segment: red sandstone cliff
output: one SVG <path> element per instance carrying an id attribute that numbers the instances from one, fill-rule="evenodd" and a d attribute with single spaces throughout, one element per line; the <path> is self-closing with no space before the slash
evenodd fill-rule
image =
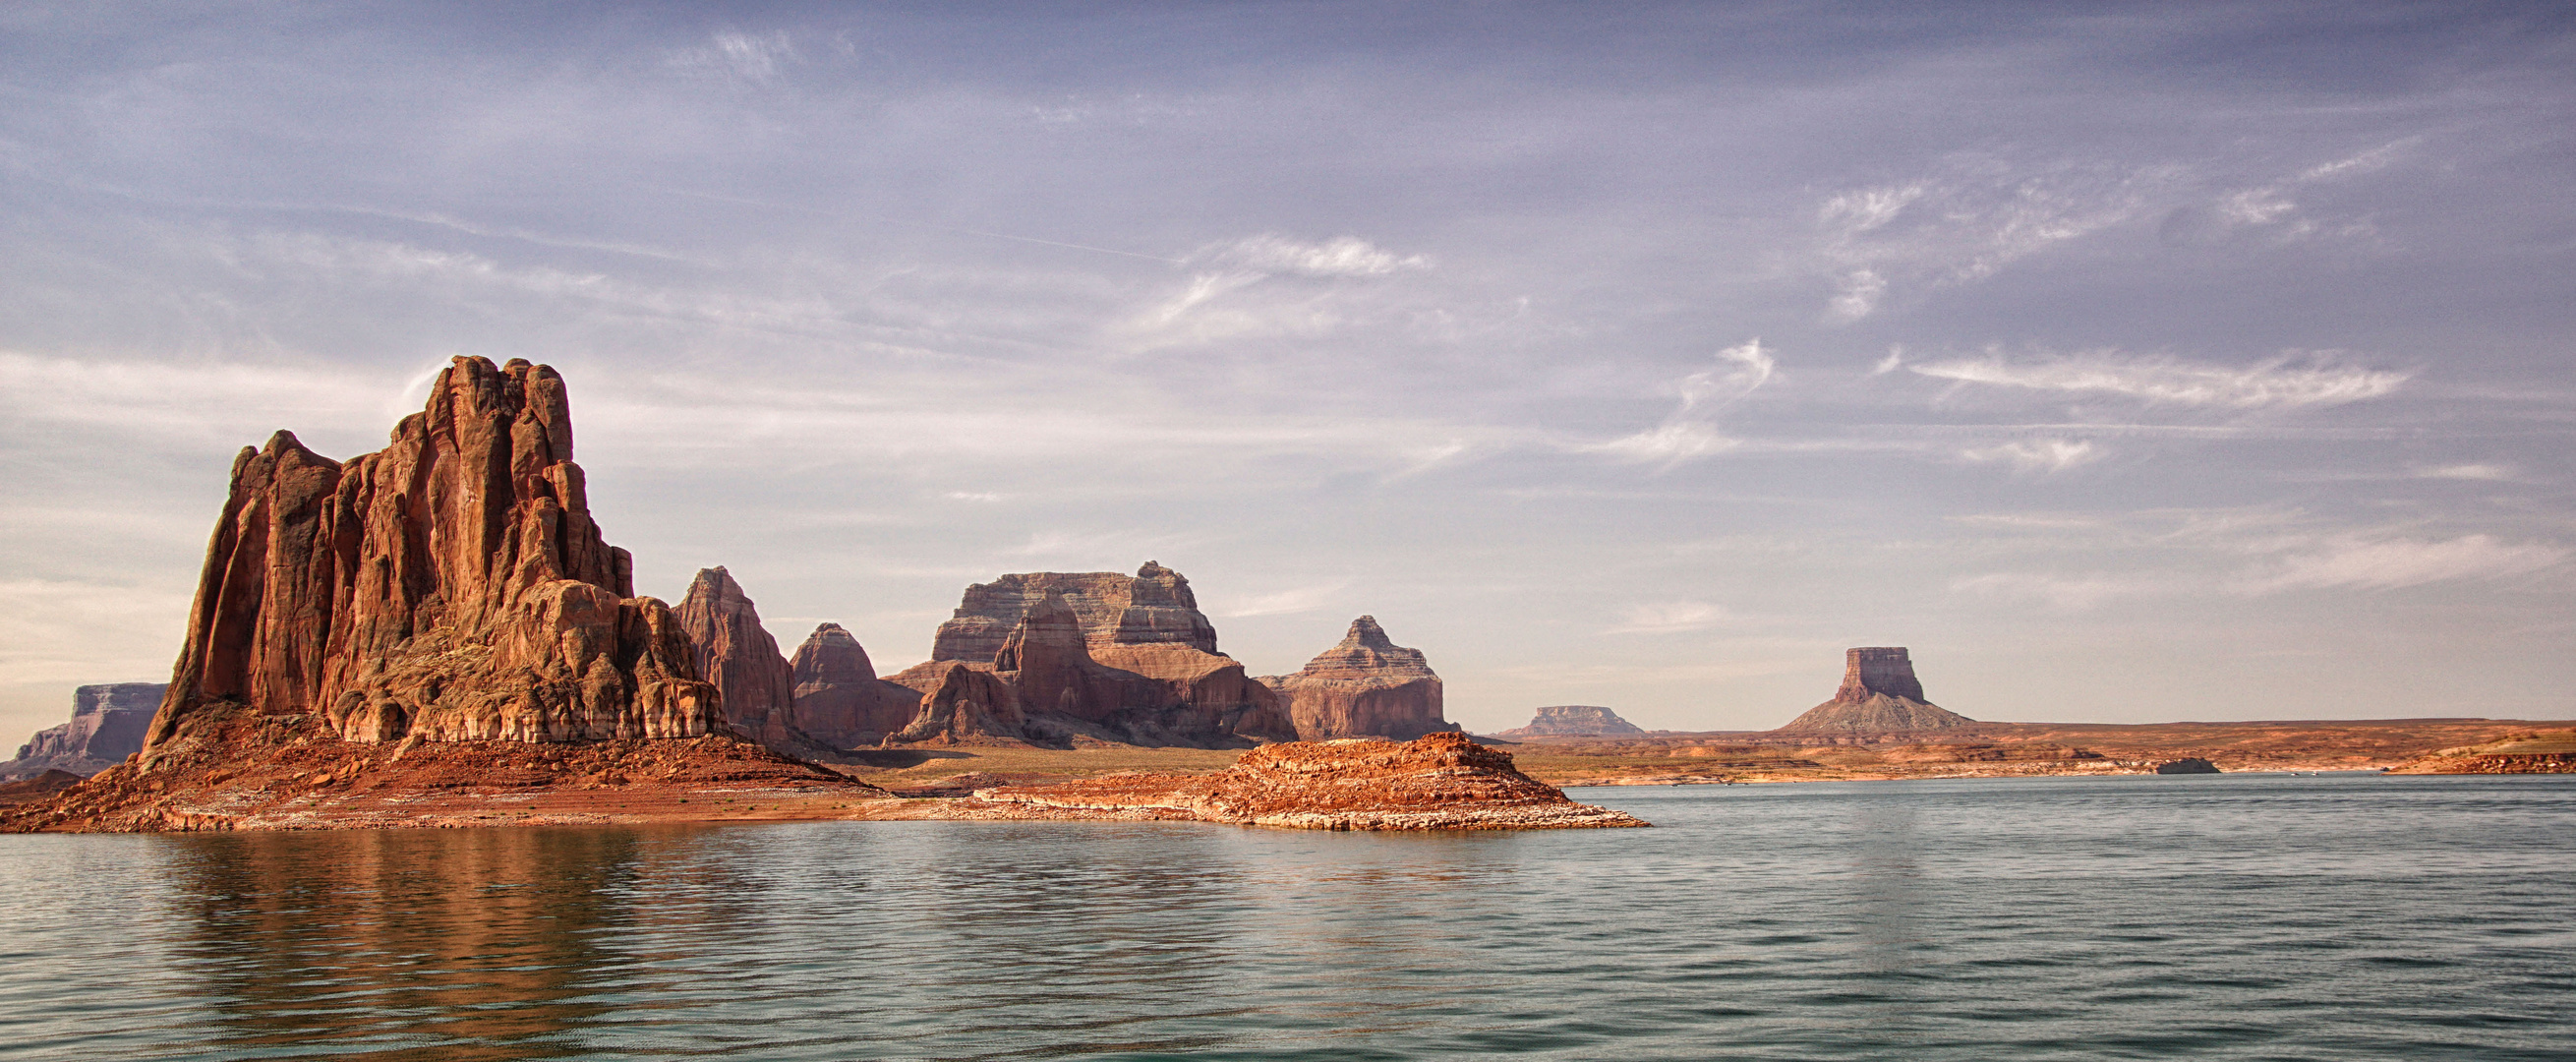
<path id="1" fill-rule="evenodd" d="M 835 623 L 821 624 L 798 649 L 791 663 L 793 684 L 792 725 L 816 741 L 841 750 L 873 746 L 910 725 L 922 711 L 922 693 L 877 677 L 867 653 L 854 636 Z"/>
<path id="2" fill-rule="evenodd" d="M 1420 650 L 1395 645 L 1371 615 L 1355 619 L 1341 643 L 1317 656 L 1300 672 L 1285 676 L 1266 676 L 1257 680 L 1279 691 L 1301 741 L 1369 736 L 1407 741 L 1431 733 L 1459 730 L 1456 724 L 1445 721 L 1442 684 Z"/>
<path id="3" fill-rule="evenodd" d="M 1905 647 L 1867 647 L 1848 649 L 1846 675 L 1834 698 L 1804 713 L 1775 732 L 1859 734 L 1950 729 L 1975 725 L 1975 721 L 1927 702 Z"/>
<path id="4" fill-rule="evenodd" d="M 791 745 L 792 681 L 790 665 L 760 621 L 755 604 L 724 566 L 700 570 L 674 614 L 692 648 L 698 673 L 719 690 L 726 720 L 744 735 L 778 750 Z"/>
<path id="5" fill-rule="evenodd" d="M 333 733 L 354 741 L 502 739 L 520 742 L 705 735 L 721 721 L 717 691 L 697 677 L 687 640 L 662 602 L 632 596 L 630 559 L 604 542 L 589 513 L 563 382 L 550 367 L 460 357 L 439 375 L 423 412 L 402 419 L 385 449 L 340 463 L 313 454 L 286 431 L 235 458 L 228 500 L 212 537 L 181 656 L 145 744 L 143 764 L 206 713 L 318 714 Z"/>
<path id="6" fill-rule="evenodd" d="M 941 626 L 932 661 L 888 677 L 924 695 L 922 714 L 892 741 L 957 740 L 980 736 L 1057 743 L 1081 736 L 1138 744 L 1231 747 L 1295 736 L 1270 689 L 1247 677 L 1240 663 L 1216 651 L 1214 626 L 1199 612 L 1184 576 L 1149 561 L 1132 577 L 1109 573 L 1022 573 L 969 587 L 955 617 Z"/>
<path id="7" fill-rule="evenodd" d="M 168 687 L 158 683 L 118 683 L 76 687 L 71 721 L 35 733 L 10 761 L 0 762 L 0 780 L 31 778 L 52 770 L 85 777 L 107 769 L 140 751 L 150 722 Z"/>

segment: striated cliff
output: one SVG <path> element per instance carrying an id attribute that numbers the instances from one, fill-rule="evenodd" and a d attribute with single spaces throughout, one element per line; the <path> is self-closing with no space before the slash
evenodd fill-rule
<path id="1" fill-rule="evenodd" d="M 697 677 L 688 643 L 663 602 L 633 596 L 631 559 L 604 542 L 590 514 L 562 379 L 549 367 L 461 356 L 439 374 L 423 411 L 401 420 L 385 449 L 338 463 L 311 452 L 286 431 L 235 458 L 227 501 L 212 537 L 180 658 L 145 743 L 143 766 L 199 718 L 232 713 L 317 715 L 341 738 L 359 742 L 484 740 L 551 741 L 702 736 L 721 724 L 718 693 Z"/>
<path id="2" fill-rule="evenodd" d="M 1866 647 L 1848 649 L 1846 674 L 1833 699 L 1816 706 L 1774 732 L 1785 734 L 1821 733 L 1866 734 L 1953 729 L 1975 725 L 1975 721 L 1927 702 L 1905 647 Z"/>
<path id="3" fill-rule="evenodd" d="M 1445 721 L 1442 684 L 1420 650 L 1395 645 L 1372 616 L 1357 617 L 1340 643 L 1317 656 L 1300 672 L 1285 676 L 1265 676 L 1257 680 L 1279 692 L 1300 740 L 1372 736 L 1406 741 L 1431 733 L 1459 730 L 1456 724 Z"/>
<path id="4" fill-rule="evenodd" d="M 37 732 L 10 761 L 0 762 L 0 780 L 36 777 L 47 771 L 60 771 L 85 777 L 107 769 L 141 750 L 152 718 L 168 687 L 159 683 L 120 683 L 76 687 L 71 721 Z"/>
<path id="5" fill-rule="evenodd" d="M 1015 739 L 1054 745 L 1085 738 L 1149 745 L 1233 747 L 1296 736 L 1269 688 L 1247 677 L 1241 664 L 1217 651 L 1214 627 L 1198 609 L 1185 577 L 1149 560 L 1134 577 L 1108 573 L 1021 573 L 970 586 L 953 618 L 940 627 L 932 660 L 887 678 L 923 695 L 921 715 L 890 739 L 897 742 Z"/>
<path id="6" fill-rule="evenodd" d="M 743 735 L 774 748 L 788 747 L 793 685 L 790 666 L 760 621 L 755 604 L 725 567 L 700 569 L 674 614 L 692 649 L 698 674 L 718 689 L 725 719 Z"/>

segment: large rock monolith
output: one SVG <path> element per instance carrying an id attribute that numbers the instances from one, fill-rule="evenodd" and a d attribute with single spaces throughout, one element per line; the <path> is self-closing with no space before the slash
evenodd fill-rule
<path id="1" fill-rule="evenodd" d="M 759 619 L 756 605 L 725 567 L 700 569 L 674 614 L 693 650 L 698 673 L 719 690 L 726 720 L 744 735 L 778 750 L 791 748 L 792 678 L 790 665 Z"/>
<path id="2" fill-rule="evenodd" d="M 1279 692 L 1301 741 L 1364 737 L 1409 741 L 1432 733 L 1457 731 L 1460 727 L 1445 720 L 1442 683 L 1420 650 L 1395 645 L 1372 616 L 1357 617 L 1340 643 L 1315 657 L 1298 674 L 1263 677 L 1258 680 Z"/>
<path id="3" fill-rule="evenodd" d="M 1976 725 L 1975 721 L 1928 702 L 1905 647 L 1863 647 L 1848 649 L 1846 674 L 1834 697 L 1804 713 L 1775 732 L 1786 734 L 1814 733 L 1845 736 L 1952 729 Z"/>

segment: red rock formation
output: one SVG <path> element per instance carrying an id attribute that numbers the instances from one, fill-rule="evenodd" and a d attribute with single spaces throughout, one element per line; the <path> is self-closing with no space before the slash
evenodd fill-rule
<path id="1" fill-rule="evenodd" d="M 725 718 L 744 735 L 778 750 L 790 748 L 793 684 L 790 666 L 759 619 L 755 604 L 724 566 L 700 570 L 674 615 L 692 648 L 698 674 L 719 689 Z"/>
<path id="2" fill-rule="evenodd" d="M 1001 721 L 1005 694 L 1019 721 L 981 736 L 1060 743 L 1077 736 L 1148 745 L 1227 747 L 1294 736 L 1270 689 L 1246 677 L 1241 664 L 1215 651 L 1214 627 L 1197 610 L 1185 578 L 1151 561 L 1134 577 L 1105 573 L 1022 573 L 969 587 L 955 618 L 942 625 L 934 660 L 889 678 L 927 696 L 922 720 L 893 739 L 917 732 L 958 737 L 956 715 L 932 704 L 954 682 L 954 691 Z M 1002 685 L 997 691 L 955 676 L 954 664 L 970 665 Z"/>
<path id="3" fill-rule="evenodd" d="M 1217 653 L 1214 627 L 1197 607 L 1186 577 L 1148 560 L 1133 577 L 1111 572 L 1005 574 L 991 583 L 970 585 L 954 617 L 940 626 L 931 659 L 991 662 L 1022 617 L 1052 594 L 1064 595 L 1091 646 L 1166 644 L 1182 645 L 1207 653 Z"/>
<path id="4" fill-rule="evenodd" d="M 1531 723 L 1526 726 L 1502 731 L 1494 736 L 1505 738 L 1521 738 L 1551 736 L 1582 737 L 1600 737 L 1630 735 L 1642 735 L 1647 732 L 1620 717 L 1609 708 L 1597 706 L 1569 705 L 1538 708 Z"/>
<path id="5" fill-rule="evenodd" d="M 1459 728 L 1444 719 L 1442 684 L 1419 650 L 1395 645 L 1371 615 L 1355 619 L 1341 643 L 1314 658 L 1299 674 L 1264 677 L 1258 680 L 1279 692 L 1301 741 L 1368 736 L 1405 740 Z"/>
<path id="6" fill-rule="evenodd" d="M 1479 745 L 1461 733 L 1437 733 L 1406 743 L 1365 740 L 1275 744 L 1248 751 L 1228 770 L 1202 775 L 1122 774 L 1048 786 L 1007 786 L 976 791 L 976 801 L 1028 817 L 1121 818 L 1192 818 L 1218 822 L 1293 828 L 1348 830 L 1436 830 L 1566 828 L 1648 825 L 1626 814 L 1572 802 L 1561 791 L 1518 772 L 1509 754 Z"/>
<path id="7" fill-rule="evenodd" d="M 143 751 L 146 766 L 202 712 L 316 713 L 334 733 L 355 741 L 502 739 L 522 742 L 703 735 L 721 722 L 716 689 L 696 677 L 687 641 L 662 602 L 632 596 L 630 559 L 603 541 L 588 511 L 582 470 L 574 462 L 566 389 L 554 370 L 515 359 L 501 368 L 481 358 L 459 358 L 437 378 L 424 411 L 401 420 L 385 449 L 337 463 L 310 452 L 286 431 L 236 457 L 228 501 L 213 535 L 183 650 Z"/>
<path id="8" fill-rule="evenodd" d="M 891 743 L 971 744 L 1024 737 L 1028 721 L 1010 684 L 995 673 L 991 665 L 949 661 L 932 661 L 895 676 L 894 681 L 908 685 L 916 683 L 923 692 L 919 712 L 911 723 L 887 739 Z"/>
<path id="9" fill-rule="evenodd" d="M 874 745 L 909 726 L 921 713 L 923 696 L 919 691 L 877 678 L 865 650 L 851 634 L 837 624 L 822 623 L 798 649 L 792 661 L 793 697 L 791 725 L 820 743 L 839 749 L 855 749 Z"/>
<path id="10" fill-rule="evenodd" d="M 1975 721 L 1924 701 L 1923 689 L 1913 669 L 1906 647 L 1870 647 L 1848 649 L 1846 675 L 1834 698 L 1807 711 L 1775 732 L 1863 734 L 1950 729 L 1975 725 Z"/>
<path id="11" fill-rule="evenodd" d="M 84 777 L 98 773 L 140 751 L 152 718 L 168 687 L 158 683 L 120 683 L 76 687 L 71 721 L 36 733 L 9 762 L 0 762 L 0 780 L 33 777 L 53 769 Z"/>

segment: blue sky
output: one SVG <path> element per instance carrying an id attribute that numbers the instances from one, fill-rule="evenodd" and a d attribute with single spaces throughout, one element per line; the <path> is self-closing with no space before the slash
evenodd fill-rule
<path id="1" fill-rule="evenodd" d="M 209 5 L 186 9 L 30 3 L 0 10 L 0 728 L 19 733 L 63 716 L 73 684 L 165 676 L 233 450 L 284 426 L 334 457 L 372 450 L 449 356 L 530 357 L 566 373 L 597 516 L 638 561 L 640 591 L 674 599 L 698 566 L 728 565 L 788 646 L 823 620 L 848 625 L 886 670 L 919 660 L 965 584 L 1016 570 L 1131 570 L 1150 557 L 1190 575 L 1226 649 L 1260 674 L 1293 670 L 1369 612 L 1447 678 L 1452 719 L 1497 730 L 1550 703 L 1602 703 L 1651 728 L 1769 728 L 1831 694 L 1847 645 L 1908 644 L 1932 698 L 1974 718 L 2103 721 L 2453 715 L 2576 717 L 2576 331 L 2576 19 L 2549 5 L 812 5 L 484 7 Z"/>

